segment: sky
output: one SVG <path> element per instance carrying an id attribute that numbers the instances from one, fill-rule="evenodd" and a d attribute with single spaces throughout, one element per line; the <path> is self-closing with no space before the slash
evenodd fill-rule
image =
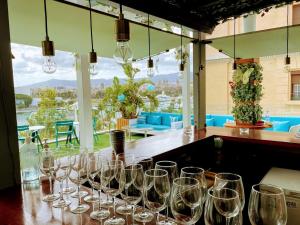
<path id="1" fill-rule="evenodd" d="M 49 74 L 44 73 L 42 69 L 43 59 L 41 48 L 31 46 L 12 43 L 12 52 L 15 57 L 13 60 L 14 82 L 15 87 L 24 86 L 53 79 L 71 80 L 75 80 L 76 78 L 73 53 L 55 50 L 55 61 L 57 65 L 57 69 L 55 73 Z M 121 66 L 115 63 L 114 59 L 100 57 L 98 60 L 98 74 L 92 77 L 92 79 L 110 79 L 116 76 L 122 78 L 126 78 Z M 164 53 L 158 56 L 152 57 L 153 58 L 156 70 L 156 74 L 161 74 L 159 75 L 174 73 L 178 72 L 178 63 L 175 58 L 175 53 L 173 49 L 167 53 Z M 142 60 L 134 63 L 133 65 L 141 70 L 136 76 L 137 78 L 146 77 L 147 67 L 147 60 Z"/>

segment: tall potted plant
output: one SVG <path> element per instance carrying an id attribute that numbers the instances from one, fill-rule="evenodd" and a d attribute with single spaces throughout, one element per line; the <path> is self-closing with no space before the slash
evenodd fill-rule
<path id="1" fill-rule="evenodd" d="M 233 100 L 234 106 L 232 110 L 233 115 L 237 124 L 241 124 L 254 125 L 261 120 L 262 116 L 262 108 L 259 103 L 263 95 L 262 90 L 262 82 L 263 78 L 262 73 L 262 68 L 258 63 L 253 60 L 249 60 L 244 63 L 237 64 L 237 69 L 233 75 L 233 81 L 230 82 L 231 90 L 231 95 Z"/>
<path id="2" fill-rule="evenodd" d="M 123 64 L 122 66 L 127 77 L 127 78 L 124 84 L 121 83 L 118 77 L 114 77 L 112 86 L 107 88 L 106 88 L 103 99 L 101 100 L 101 104 L 109 107 L 112 111 L 121 113 L 122 117 L 117 119 L 117 130 L 125 126 L 131 124 L 133 120 L 137 118 L 139 109 L 149 110 L 154 111 L 158 106 L 158 101 L 156 97 L 156 92 L 152 90 L 154 89 L 154 84 L 151 80 L 147 79 L 135 79 L 136 74 L 140 71 L 138 68 L 134 68 L 131 64 Z M 146 104 L 146 101 L 149 102 L 149 105 Z"/>

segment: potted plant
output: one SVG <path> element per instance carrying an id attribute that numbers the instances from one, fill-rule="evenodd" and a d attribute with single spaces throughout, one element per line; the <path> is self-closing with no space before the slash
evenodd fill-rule
<path id="1" fill-rule="evenodd" d="M 262 82 L 263 78 L 262 73 L 262 68 L 259 63 L 253 60 L 244 60 L 237 64 L 237 69 L 233 75 L 233 81 L 230 82 L 231 90 L 230 94 L 231 94 L 233 100 L 234 106 L 232 110 L 233 115 L 237 124 L 254 125 L 261 120 L 262 116 L 262 108 L 259 103 L 263 95 L 262 92 Z"/>
<path id="2" fill-rule="evenodd" d="M 127 77 L 127 78 L 124 84 L 121 83 L 118 77 L 114 77 L 112 86 L 105 89 L 104 96 L 100 103 L 100 104 L 110 108 L 110 111 L 116 112 L 120 112 L 123 118 L 118 118 L 116 128 L 120 129 L 125 126 L 132 124 L 136 119 L 138 115 L 139 109 L 148 110 L 154 111 L 158 106 L 158 101 L 156 97 L 156 93 L 154 90 L 154 83 L 150 80 L 145 78 L 137 80 L 135 78 L 136 74 L 140 71 L 138 68 L 134 68 L 131 64 L 123 64 L 122 66 Z M 147 101 L 150 104 L 146 104 Z"/>

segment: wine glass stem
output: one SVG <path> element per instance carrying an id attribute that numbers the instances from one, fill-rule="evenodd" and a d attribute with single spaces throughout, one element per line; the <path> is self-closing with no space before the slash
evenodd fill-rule
<path id="1" fill-rule="evenodd" d="M 53 194 L 52 183 L 52 177 L 50 175 L 49 177 L 50 191 L 51 196 Z"/>
<path id="2" fill-rule="evenodd" d="M 63 182 L 61 179 L 60 184 L 60 200 L 63 201 Z"/>
<path id="3" fill-rule="evenodd" d="M 100 189 L 98 190 L 99 200 L 98 204 L 99 210 L 100 212 L 101 209 L 101 200 L 100 196 L 101 194 L 101 190 Z"/>
<path id="4" fill-rule="evenodd" d="M 144 214 L 146 210 L 145 209 L 145 202 L 144 189 L 143 190 L 143 194 L 142 199 L 143 207 L 142 211 Z"/>
<path id="5" fill-rule="evenodd" d="M 78 184 L 77 189 L 78 197 L 78 201 L 79 207 L 81 205 L 81 201 L 80 192 L 80 184 Z"/>
<path id="6" fill-rule="evenodd" d="M 168 206 L 169 204 L 167 204 L 166 211 L 166 219 L 165 219 L 167 223 L 169 220 L 169 207 Z M 168 201 L 166 202 L 168 203 Z"/>
<path id="7" fill-rule="evenodd" d="M 116 205 L 115 198 L 113 195 L 113 218 L 116 218 Z"/>
<path id="8" fill-rule="evenodd" d="M 159 222 L 159 212 L 157 212 L 156 219 L 156 224 L 160 223 Z"/>
<path id="9" fill-rule="evenodd" d="M 228 217 L 226 217 L 226 225 L 230 225 L 230 218 Z"/>
<path id="10" fill-rule="evenodd" d="M 68 191 L 69 186 L 68 177 L 66 179 L 66 188 Z"/>

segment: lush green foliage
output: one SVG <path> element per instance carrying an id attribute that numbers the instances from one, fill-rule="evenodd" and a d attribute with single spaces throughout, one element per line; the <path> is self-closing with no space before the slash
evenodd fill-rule
<path id="1" fill-rule="evenodd" d="M 16 100 L 20 100 L 24 102 L 22 103 L 24 104 L 18 105 L 17 104 L 18 108 L 26 108 L 30 106 L 32 102 L 32 100 L 33 100 L 31 96 L 23 94 L 16 94 L 15 96 Z"/>
<path id="2" fill-rule="evenodd" d="M 263 95 L 262 90 L 262 83 L 261 85 L 263 79 L 262 74 L 262 68 L 259 64 L 255 63 L 249 63 L 245 64 L 240 64 L 237 69 L 233 75 L 233 82 L 230 82 L 231 88 L 231 94 L 233 101 L 235 105 L 233 108 L 232 112 L 236 121 L 247 123 L 255 124 L 257 121 L 261 120 L 262 114 L 262 108 L 259 104 L 260 99 Z"/>
<path id="3" fill-rule="evenodd" d="M 140 70 L 132 67 L 132 64 L 124 64 L 123 67 L 125 73 L 127 77 L 125 84 L 121 84 L 119 79 L 116 77 L 114 77 L 112 86 L 105 89 L 104 96 L 99 105 L 99 109 L 105 108 L 105 114 L 110 117 L 114 117 L 114 112 L 121 112 L 123 118 L 129 119 L 136 118 L 138 114 L 138 110 L 141 109 L 149 111 L 150 110 L 152 111 L 156 109 L 158 105 L 158 101 L 156 97 L 156 93 L 151 90 L 147 90 L 146 85 L 154 85 L 153 82 L 148 79 L 135 80 L 135 76 Z M 147 98 L 150 104 L 148 106 L 144 103 Z M 125 96 L 124 100 L 120 101 L 119 96 Z"/>

